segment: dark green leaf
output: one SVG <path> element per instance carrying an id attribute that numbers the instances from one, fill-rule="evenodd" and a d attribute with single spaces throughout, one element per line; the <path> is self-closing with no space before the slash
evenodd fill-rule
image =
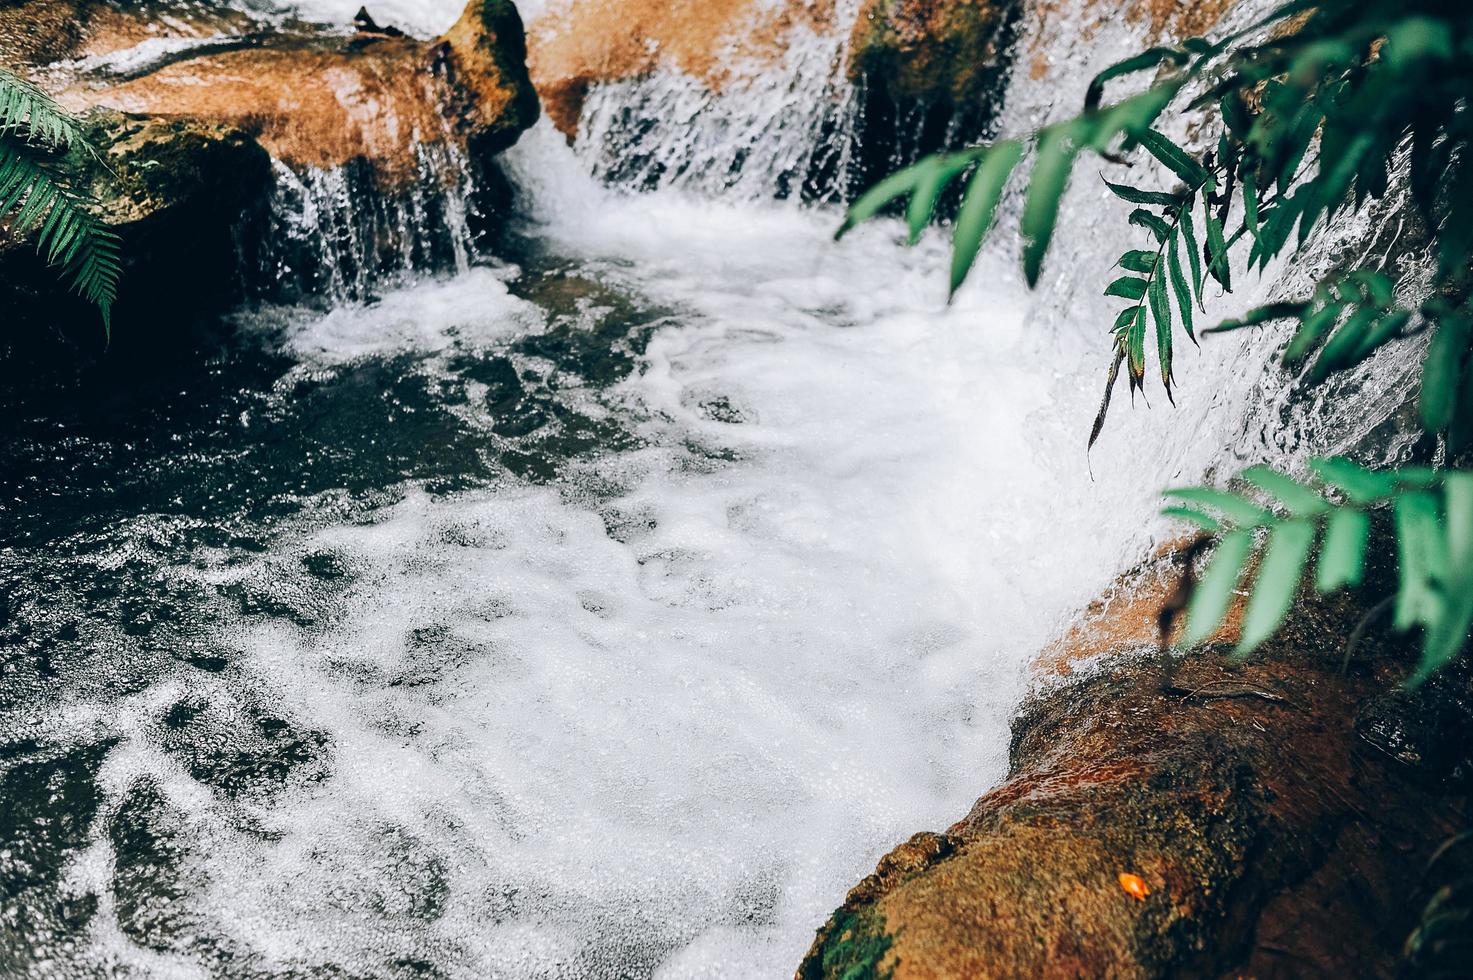
<path id="1" fill-rule="evenodd" d="M 1201 264 L 1201 251 L 1195 232 L 1191 208 L 1187 207 L 1182 212 L 1178 226 L 1187 255 L 1193 288 L 1199 310 L 1203 310 L 1202 295 L 1204 280 Z"/>
<path id="2" fill-rule="evenodd" d="M 1138 139 L 1143 147 L 1192 189 L 1200 187 L 1210 179 L 1210 173 L 1184 150 L 1154 129 L 1147 129 L 1138 134 Z"/>
<path id="3" fill-rule="evenodd" d="M 1210 534 L 1217 534 L 1223 529 L 1220 521 L 1213 517 L 1200 511 L 1190 508 L 1177 506 L 1164 508 L 1161 512 L 1163 516 L 1187 521 L 1196 525 L 1202 530 Z"/>
<path id="4" fill-rule="evenodd" d="M 1161 46 L 1152 48 L 1110 66 L 1095 76 L 1091 81 L 1086 92 L 1085 107 L 1087 111 L 1096 108 L 1100 103 L 1106 83 L 1114 79 L 1138 72 L 1153 69 L 1164 63 L 1178 65 L 1185 64 L 1188 59 L 1187 52 L 1177 48 Z"/>
<path id="5" fill-rule="evenodd" d="M 1170 234 L 1170 227 L 1161 217 L 1149 211 L 1142 209 L 1133 210 L 1128 219 L 1130 224 L 1146 228 L 1152 232 L 1158 242 L 1165 242 Z"/>
<path id="6" fill-rule="evenodd" d="M 882 180 L 859 198 L 849 209 L 845 220 L 835 234 L 836 240 L 841 238 L 857 225 L 873 218 L 894 200 L 912 191 L 923 176 L 923 167 L 928 161 L 904 169 Z"/>
<path id="7" fill-rule="evenodd" d="M 1394 624 L 1398 630 L 1405 630 L 1417 625 L 1432 625 L 1438 622 L 1445 609 L 1437 585 L 1448 565 L 1446 545 L 1441 533 L 1439 508 L 1436 495 L 1426 491 L 1417 491 L 1397 497 L 1394 508 L 1400 577 Z"/>
<path id="8" fill-rule="evenodd" d="M 1252 309 L 1241 318 L 1225 320 L 1203 332 L 1206 333 L 1224 333 L 1285 319 L 1291 319 L 1302 316 L 1308 304 L 1289 302 L 1269 304 Z"/>
<path id="9" fill-rule="evenodd" d="M 1235 525 L 1241 527 L 1254 527 L 1272 522 L 1274 515 L 1241 495 L 1210 487 L 1192 487 L 1167 490 L 1165 495 L 1220 511 Z"/>
<path id="10" fill-rule="evenodd" d="M 1423 424 L 1429 431 L 1438 432 L 1446 429 L 1452 424 L 1456 408 L 1459 385 L 1464 369 L 1463 364 L 1473 337 L 1473 319 L 1457 314 L 1442 317 L 1430 344 L 1423 365 L 1420 405 Z"/>
<path id="11" fill-rule="evenodd" d="M 1354 312 L 1351 316 L 1327 341 L 1307 376 L 1307 382 L 1311 385 L 1320 384 L 1333 373 L 1353 366 L 1357 362 L 1356 355 L 1380 314 L 1374 307 L 1362 307 Z"/>
<path id="12" fill-rule="evenodd" d="M 1168 207 L 1179 205 L 1184 198 L 1186 194 L 1176 194 L 1154 191 L 1147 191 L 1105 180 L 1103 181 L 1115 196 L 1129 203 L 1135 204 Z"/>
<path id="13" fill-rule="evenodd" d="M 1360 505 L 1374 504 L 1389 497 L 1396 491 L 1397 483 L 1396 477 L 1385 472 L 1368 470 L 1343 457 L 1334 457 L 1327 459 L 1317 459 L 1309 461 L 1309 466 L 1325 482 L 1343 492 L 1351 502 Z"/>
<path id="14" fill-rule="evenodd" d="M 1184 329 L 1189 338 L 1196 342 L 1193 318 L 1193 297 L 1182 267 L 1179 252 L 1179 242 L 1174 237 L 1167 246 L 1168 273 Z"/>
<path id="15" fill-rule="evenodd" d="M 1330 303 L 1304 319 L 1300 327 L 1284 351 L 1283 359 L 1286 366 L 1293 367 L 1319 345 L 1335 324 L 1345 307 L 1344 303 Z"/>
<path id="16" fill-rule="evenodd" d="M 969 152 L 929 158 L 921 164 L 917 181 L 908 206 L 907 217 L 910 244 L 914 245 L 930 221 L 940 195 L 949 184 L 975 161 L 977 154 Z"/>
<path id="17" fill-rule="evenodd" d="M 1071 171 L 1075 153 L 1073 133 L 1068 126 L 1059 126 L 1046 131 L 1042 139 L 1022 217 L 1021 228 L 1025 241 L 1023 257 L 1025 278 L 1030 288 L 1036 285 L 1053 235 L 1060 203 Z"/>
<path id="18" fill-rule="evenodd" d="M 1146 322 L 1146 313 L 1144 307 L 1136 307 L 1136 314 L 1126 335 L 1129 373 L 1133 386 L 1139 386 L 1144 376 L 1144 338 Z"/>
<path id="19" fill-rule="evenodd" d="M 1139 300 L 1145 295 L 1147 288 L 1147 280 L 1138 277 L 1128 276 L 1115 279 L 1106 289 L 1103 295 L 1131 300 Z"/>
<path id="20" fill-rule="evenodd" d="M 1172 376 L 1172 327 L 1171 306 L 1167 296 L 1164 276 L 1157 275 L 1152 277 L 1148 291 L 1148 297 L 1152 318 L 1155 322 L 1158 360 L 1163 384 L 1170 395 Z"/>
<path id="21" fill-rule="evenodd" d="M 1128 271 L 1146 274 L 1151 273 L 1155 268 L 1158 258 L 1157 253 L 1143 250 L 1132 250 L 1123 254 L 1118 263 L 1120 267 Z"/>
<path id="22" fill-rule="evenodd" d="M 949 291 L 954 294 L 967 277 L 983 242 L 992 224 L 998 203 L 1009 179 L 1023 152 L 1021 142 L 1009 140 L 991 146 L 970 181 L 956 221 L 953 237 L 953 257 Z"/>
<path id="23" fill-rule="evenodd" d="M 1328 510 L 1328 504 L 1320 495 L 1306 486 L 1266 466 L 1249 467 L 1242 475 L 1246 481 L 1268 494 L 1281 504 L 1295 517 L 1311 517 Z"/>
<path id="24" fill-rule="evenodd" d="M 1230 269 L 1228 253 L 1221 222 L 1208 205 L 1204 208 L 1207 231 L 1207 239 L 1209 256 L 1208 274 L 1218 281 L 1226 291 L 1231 291 Z"/>

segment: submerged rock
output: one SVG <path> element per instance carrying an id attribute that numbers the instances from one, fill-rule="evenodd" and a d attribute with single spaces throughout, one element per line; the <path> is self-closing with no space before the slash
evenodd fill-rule
<path id="1" fill-rule="evenodd" d="M 1363 610 L 1349 597 L 1302 602 L 1290 627 L 1249 664 L 1231 665 L 1222 655 L 1235 638 L 1231 626 L 1202 649 L 1177 662 L 1156 655 L 1154 615 L 1142 616 L 1136 590 L 1166 594 L 1177 571 L 1155 562 L 1138 571 L 1114 602 L 1093 610 L 1094 629 L 1073 633 L 1074 654 L 1103 661 L 1074 681 L 1056 682 L 1026 703 L 1015 722 L 1009 777 L 942 834 L 920 833 L 885 857 L 824 926 L 798 972 L 798 977 L 1149 977 L 1178 973 L 1264 977 L 1390 973 L 1416 910 L 1407 900 L 1431 851 L 1461 826 L 1466 760 L 1431 773 L 1391 759 L 1364 736 L 1365 714 L 1405 674 L 1404 647 L 1379 636 L 1363 646 L 1347 677 L 1340 674 L 1345 645 Z M 1065 651 L 1054 651 L 1049 670 L 1079 663 Z M 1466 743 L 1466 730 L 1441 732 L 1441 740 Z"/>

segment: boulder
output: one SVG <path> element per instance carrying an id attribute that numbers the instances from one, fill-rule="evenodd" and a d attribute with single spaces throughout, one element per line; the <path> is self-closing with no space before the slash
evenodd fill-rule
<path id="1" fill-rule="evenodd" d="M 426 144 L 451 144 L 485 156 L 509 147 L 538 118 L 537 100 L 525 67 L 525 45 L 520 18 L 511 0 L 473 0 L 455 26 L 442 38 L 427 42 L 386 31 L 349 33 L 295 28 L 244 37 L 235 45 L 209 44 L 192 53 L 175 51 L 143 72 L 128 58 L 123 71 L 103 61 L 69 81 L 58 98 L 77 112 L 99 107 L 137 115 L 223 124 L 251 134 L 277 160 L 293 169 L 329 169 L 365 160 L 387 188 L 418 179 L 416 148 Z"/>
<path id="2" fill-rule="evenodd" d="M 821 27 L 832 18 L 832 1 L 768 3 L 756 0 L 557 0 L 529 26 L 530 71 L 552 122 L 571 139 L 576 136 L 584 102 L 593 86 L 636 78 L 663 67 L 704 81 L 715 92 L 737 72 L 753 70 L 774 62 L 782 55 L 781 37 L 796 23 Z"/>
<path id="3" fill-rule="evenodd" d="M 356 31 L 290 22 L 266 23 L 208 5 L 177 0 L 121 4 L 100 0 L 35 0 L 0 6 L 0 62 L 20 67 L 88 121 L 106 166 L 73 151 L 71 162 L 99 200 L 105 221 L 121 236 L 125 269 L 115 313 L 115 351 L 137 325 L 154 337 L 164 323 L 216 312 L 244 297 L 251 265 L 278 262 L 262 245 L 281 167 L 304 176 L 337 169 L 365 214 L 395 213 L 388 201 L 417 198 L 428 179 L 461 180 L 461 161 L 470 173 L 478 220 L 493 214 L 504 186 L 491 161 L 537 119 L 539 108 L 525 65 L 525 44 L 520 16 L 511 0 L 471 0 L 458 22 L 441 38 L 421 41 L 364 20 Z M 25 242 L 0 240 L 0 290 L 11 311 L 5 345 L 12 355 L 61 334 L 84 348 L 100 349 L 103 339 L 97 321 Z M 375 226 L 365 235 L 364 267 L 382 252 L 401 262 L 405 246 Z M 300 281 L 312 283 L 315 270 L 298 271 Z M 439 170 L 421 165 L 430 150 Z"/>
<path id="4" fill-rule="evenodd" d="M 919 833 L 887 855 L 825 924 L 798 971 L 798 978 L 1156 977 L 1176 974 L 1269 977 L 1390 975 L 1427 895 L 1416 901 L 1421 871 L 1437 845 L 1465 826 L 1471 739 L 1467 710 L 1437 711 L 1428 704 L 1467 698 L 1467 678 L 1447 676 L 1418 696 L 1426 703 L 1398 714 L 1386 702 L 1408 670 L 1409 643 L 1369 631 L 1342 676 L 1346 646 L 1366 607 L 1355 597 L 1301 600 L 1291 625 L 1248 664 L 1226 658 L 1236 635 L 1232 625 L 1182 660 L 1159 655 L 1155 612 L 1173 592 L 1183 562 L 1169 557 L 1143 565 L 1091 612 L 1092 626 L 1070 634 L 1077 650 L 1055 649 L 1043 669 L 1054 678 L 1024 705 L 1014 722 L 1009 777 L 944 832 Z M 1392 752 L 1409 741 L 1445 747 L 1441 754 Z M 1387 727 L 1410 735 L 1388 739 Z"/>
<path id="5" fill-rule="evenodd" d="M 1011 47 L 1023 0 L 864 0 L 851 38 L 849 71 L 852 78 L 882 92 L 896 102 L 941 107 L 950 112 L 972 109 L 994 100 L 1001 76 L 1011 62 Z"/>
<path id="6" fill-rule="evenodd" d="M 130 117 L 111 111 L 89 115 L 87 129 L 99 152 L 97 159 L 73 150 L 67 164 L 97 197 L 104 222 L 120 236 L 125 284 L 114 311 L 120 343 L 128 347 L 131 325 L 220 311 L 244 296 L 238 245 L 241 228 L 259 215 L 274 186 L 270 157 L 249 133 L 219 123 Z M 96 311 L 68 293 L 56 270 L 46 266 L 29 242 L 11 240 L 0 243 L 0 289 L 9 310 L 4 360 L 59 338 L 82 350 L 96 351 L 106 342 Z"/>

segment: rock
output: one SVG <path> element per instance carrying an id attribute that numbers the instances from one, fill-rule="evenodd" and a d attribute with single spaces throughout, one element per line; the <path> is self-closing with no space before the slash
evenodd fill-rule
<path id="1" fill-rule="evenodd" d="M 245 11 L 195 0 L 133 0 L 127 3 L 112 3 L 95 0 L 0 0 L 0 51 L 10 69 L 59 67 L 62 73 L 77 70 L 113 54 L 148 43 L 165 48 L 174 47 L 179 41 L 245 37 L 266 26 Z"/>
<path id="2" fill-rule="evenodd" d="M 120 236 L 126 287 L 120 294 L 113 316 L 117 325 L 157 321 L 183 309 L 195 314 L 217 311 L 242 298 L 236 234 L 245 219 L 268 198 L 273 181 L 269 156 L 249 134 L 223 125 L 182 120 L 140 119 L 102 111 L 89 117 L 87 128 L 99 151 L 99 160 L 74 151 L 68 163 L 100 200 L 103 220 Z M 105 340 L 95 311 L 70 294 L 54 269 L 45 266 L 30 243 L 10 241 L 0 246 L 0 290 L 14 326 L 5 342 L 10 355 L 59 335 L 84 349 L 97 350 Z"/>
<path id="3" fill-rule="evenodd" d="M 1120 601 L 1138 586 L 1169 595 L 1174 569 L 1169 557 L 1143 565 L 1093 614 L 1095 642 L 1078 652 L 1103 663 L 1069 681 L 1054 680 L 1026 703 L 1015 720 L 1009 776 L 943 834 L 918 834 L 882 860 L 821 929 L 798 977 L 1154 977 L 1174 974 L 1270 977 L 1390 974 L 1418 910 L 1406 901 L 1432 849 L 1465 824 L 1463 779 L 1452 768 L 1431 779 L 1388 757 L 1358 734 L 1358 706 L 1375 705 L 1406 674 L 1408 646 L 1376 635 L 1342 677 L 1342 651 L 1365 606 L 1349 597 L 1301 601 L 1291 626 L 1249 663 L 1233 666 L 1222 656 L 1237 631 L 1231 626 L 1185 659 L 1165 661 L 1154 652 L 1152 616 L 1140 616 L 1143 602 Z M 1466 678 L 1448 680 L 1449 688 L 1466 692 Z M 1111 633 L 1111 609 L 1125 620 Z M 1102 649 L 1098 637 L 1115 638 L 1114 648 Z"/>
<path id="4" fill-rule="evenodd" d="M 795 23 L 822 26 L 832 15 L 832 1 L 767 3 L 752 0 L 564 0 L 529 25 L 530 71 L 552 122 L 571 139 L 576 135 L 584 102 L 591 87 L 635 78 L 664 67 L 705 81 L 715 91 L 729 79 L 737 61 L 746 69 L 775 61 L 782 53 L 780 38 Z"/>
<path id="5" fill-rule="evenodd" d="M 1016 23 L 1023 6 L 1022 0 L 865 0 L 852 33 L 849 74 L 898 102 L 943 108 L 946 112 L 973 111 L 995 100 L 1000 79 L 1010 63 Z"/>
<path id="6" fill-rule="evenodd" d="M 530 70 L 552 121 L 572 141 L 578 135 L 589 93 L 598 87 L 636 82 L 658 72 L 685 76 L 674 89 L 714 95 L 760 88 L 771 73 L 789 72 L 793 55 L 820 34 L 833 52 L 828 85 L 815 97 L 832 103 L 830 112 L 811 117 L 832 129 L 821 137 L 829 153 L 804 163 L 802 171 L 785 175 L 775 193 L 819 197 L 851 195 L 906 161 L 984 137 L 1000 105 L 1002 82 L 1011 64 L 1017 23 L 1025 0 L 864 0 L 856 21 L 834 0 L 733 0 L 656 2 L 645 0 L 561 0 L 531 23 L 529 30 Z M 649 103 L 627 98 L 617 124 L 597 132 L 609 144 L 598 148 L 613 159 L 632 158 L 634 175 L 647 174 L 638 145 L 641 134 L 660 127 L 664 119 L 640 117 L 641 110 L 656 115 L 673 108 L 654 87 Z M 852 112 L 850 80 L 857 82 L 858 112 Z M 746 161 L 734 156 L 728 169 L 735 174 Z M 824 72 L 824 67 L 809 64 L 805 72 Z M 680 162 L 660 161 L 678 170 Z"/>
<path id="7" fill-rule="evenodd" d="M 152 336 L 165 324 L 216 312 L 243 298 L 250 265 L 266 236 L 265 214 L 278 187 L 274 166 L 306 173 L 338 169 L 367 212 L 395 213 L 384 201 L 416 196 L 427 178 L 421 163 L 427 148 L 468 168 L 478 197 L 472 209 L 481 221 L 494 211 L 503 184 L 491 161 L 533 123 L 540 109 L 525 66 L 523 26 L 512 0 L 472 0 L 451 30 L 435 41 L 418 40 L 385 28 L 355 32 L 290 22 L 270 26 L 208 4 L 177 0 L 116 4 L 102 0 L 38 0 L 0 6 L 0 64 L 31 65 L 29 74 L 75 112 L 86 114 L 107 167 L 73 151 L 71 161 L 99 200 L 105 221 L 123 238 L 124 276 L 114 314 L 116 342 L 126 345 L 131 325 L 146 323 Z M 62 333 L 70 342 L 95 351 L 103 342 L 95 313 L 80 304 L 27 243 L 0 241 L 0 294 L 8 304 L 12 328 L 2 342 L 12 356 Z M 401 261 L 405 246 L 375 226 L 366 236 L 365 266 L 383 252 Z M 315 254 L 294 262 L 303 282 L 312 282 L 306 264 Z M 429 179 L 461 179 L 459 170 Z"/>
<path id="8" fill-rule="evenodd" d="M 99 107 L 140 115 L 223 124 L 252 134 L 274 158 L 295 169 L 339 167 L 356 160 L 366 161 L 386 188 L 418 179 L 416 147 L 426 144 L 453 144 L 487 156 L 506 148 L 537 119 L 537 100 L 525 67 L 525 45 L 520 18 L 511 0 L 473 0 L 457 24 L 440 40 L 424 41 L 385 32 L 352 34 L 298 28 L 251 36 L 236 46 L 208 46 L 182 57 L 177 52 L 150 70 L 117 72 L 98 66 L 70 81 L 58 98 L 77 112 Z"/>

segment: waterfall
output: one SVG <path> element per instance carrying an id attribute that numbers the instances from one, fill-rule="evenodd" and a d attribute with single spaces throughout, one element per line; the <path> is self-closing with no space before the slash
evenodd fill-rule
<path id="1" fill-rule="evenodd" d="M 999 231 L 964 288 L 947 304 L 948 228 L 932 228 L 909 250 L 899 221 L 882 219 L 832 241 L 855 187 L 932 146 L 1024 132 L 1079 106 L 1089 74 L 1148 42 L 1149 27 L 1092 0 L 1027 5 L 998 113 L 948 123 L 878 103 L 844 71 L 857 0 L 838 0 L 831 18 L 794 18 L 774 61 L 723 49 L 732 73 L 719 88 L 668 65 L 590 90 L 574 148 L 544 120 L 497 162 L 516 195 L 515 219 L 487 213 L 490 180 L 442 141 L 420 143 L 415 178 L 388 191 L 365 168 L 279 169 L 267 230 L 241 242 L 248 269 L 274 303 L 236 312 L 228 349 L 142 390 L 143 409 L 21 424 L 0 477 L 0 602 L 7 660 L 0 678 L 0 883 L 10 887 L 0 927 L 11 972 L 44 975 L 766 978 L 790 975 L 820 924 L 883 854 L 918 830 L 944 830 L 1007 771 L 1010 716 L 1031 682 L 1030 662 L 1120 571 L 1173 531 L 1156 517 L 1162 487 L 1348 447 L 1393 459 L 1409 447 L 1395 415 L 1416 351 L 1391 348 L 1336 386 L 1334 415 L 1271 366 L 1271 333 L 1181 345 L 1175 408 L 1152 386 L 1134 407 L 1123 396 L 1091 458 L 1084 445 L 1104 381 L 1113 308 L 1099 293 L 1133 232 L 1089 159 L 1075 172 L 1055 248 L 1037 291 L 1022 285 L 1015 245 L 1021 187 L 1004 202 Z M 1342 217 L 1298 258 L 1211 305 L 1215 316 L 1297 289 L 1345 250 L 1388 249 L 1365 212 Z M 368 4 L 374 16 L 431 37 L 459 14 L 460 0 Z M 236 1 L 260 10 L 347 22 L 361 0 Z M 876 147 L 874 112 L 920 133 Z M 1243 0 L 1224 25 L 1243 25 L 1264 0 Z"/>
<path id="2" fill-rule="evenodd" d="M 253 234 L 252 291 L 261 297 L 277 300 L 318 296 L 337 303 L 373 297 L 387 285 L 438 272 L 465 273 L 482 254 L 473 228 L 480 216 L 476 180 L 465 152 L 449 142 L 415 144 L 415 175 L 401 188 L 383 192 L 372 169 L 358 160 L 334 169 L 307 168 L 299 172 L 278 162 L 273 165 L 276 181 L 266 220 Z"/>

